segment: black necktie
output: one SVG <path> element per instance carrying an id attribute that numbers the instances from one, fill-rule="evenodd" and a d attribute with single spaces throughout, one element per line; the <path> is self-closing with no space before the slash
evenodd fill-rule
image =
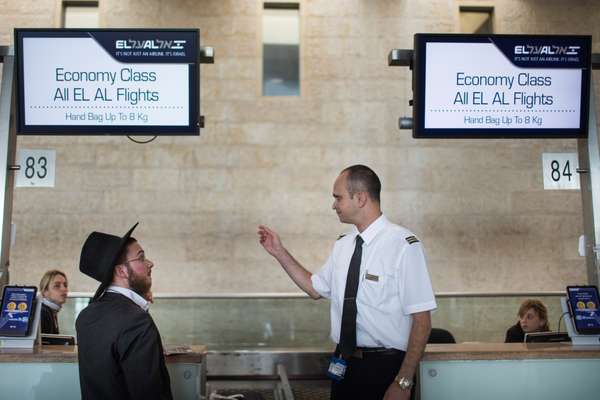
<path id="1" fill-rule="evenodd" d="M 345 357 L 350 357 L 356 348 L 356 321 L 357 311 L 356 298 L 359 281 L 363 239 L 357 235 L 355 248 L 351 260 L 347 276 L 344 298 L 339 347 L 341 354 Z"/>

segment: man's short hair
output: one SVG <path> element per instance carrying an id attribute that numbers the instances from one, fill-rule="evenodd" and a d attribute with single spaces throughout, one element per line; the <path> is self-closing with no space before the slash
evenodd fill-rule
<path id="1" fill-rule="evenodd" d="M 361 192 L 366 192 L 373 201 L 380 203 L 381 183 L 376 173 L 368 167 L 364 165 L 354 165 L 344 169 L 341 173 L 347 173 L 347 189 L 351 197 L 356 193 Z"/>

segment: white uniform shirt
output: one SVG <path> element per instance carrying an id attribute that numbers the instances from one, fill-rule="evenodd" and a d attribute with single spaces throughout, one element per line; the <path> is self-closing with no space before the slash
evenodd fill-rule
<path id="1" fill-rule="evenodd" d="M 382 215 L 360 234 L 364 241 L 363 246 L 357 300 L 357 347 L 381 347 L 394 348 L 406 351 L 412 323 L 412 314 L 437 308 L 426 264 L 422 245 L 410 231 L 389 221 Z M 328 259 L 319 272 L 311 276 L 313 288 L 322 296 L 331 300 L 331 339 L 339 344 L 344 295 L 347 275 L 351 258 L 354 251 L 356 237 L 359 233 L 355 226 L 352 231 L 337 240 Z"/>

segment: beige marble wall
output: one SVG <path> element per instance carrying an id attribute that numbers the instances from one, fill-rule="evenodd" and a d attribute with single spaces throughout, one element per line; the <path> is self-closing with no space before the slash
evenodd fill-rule
<path id="1" fill-rule="evenodd" d="M 161 138 L 142 146 L 120 137 L 18 137 L 18 148 L 49 148 L 58 151 L 55 189 L 15 189 L 13 218 L 18 230 L 11 256 L 11 282 L 36 283 L 45 268 L 62 268 L 69 274 L 72 291 L 92 291 L 97 284 L 77 271 L 79 252 L 85 236 L 93 229 L 123 234 L 135 221 L 142 221 L 135 234 L 157 265 L 154 274 L 156 292 L 287 292 L 297 290 L 277 264 L 260 249 L 255 236 L 256 225 L 264 222 L 280 232 L 287 247 L 313 272 L 324 261 L 337 235 L 346 230 L 331 210 L 331 185 L 340 169 L 354 163 L 367 163 L 378 172 L 383 182 L 382 206 L 389 218 L 412 229 L 425 243 L 435 291 L 560 291 L 566 284 L 586 281 L 584 260 L 577 255 L 577 238 L 583 230 L 579 192 L 544 191 L 540 168 L 542 152 L 576 151 L 576 142 L 559 140 L 413 140 L 409 132 L 397 130 L 397 117 L 410 115 L 411 75 L 408 69 L 387 67 L 387 55 L 392 48 L 410 48 L 415 32 L 457 32 L 459 4 L 495 5 L 494 23 L 497 33 L 563 33 L 600 35 L 600 6 L 594 1 L 459 1 L 301 0 L 301 96 L 293 98 L 261 98 L 261 1 L 100 0 L 101 27 L 200 27 L 202 44 L 216 47 L 216 64 L 201 66 L 202 113 L 207 119 L 200 137 Z M 56 1 L 0 0 L 0 44 L 12 43 L 12 27 L 53 27 L 60 19 Z"/>

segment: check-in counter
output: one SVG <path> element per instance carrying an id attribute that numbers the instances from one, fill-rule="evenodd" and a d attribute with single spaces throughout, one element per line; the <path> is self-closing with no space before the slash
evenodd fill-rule
<path id="1" fill-rule="evenodd" d="M 499 343 L 466 343 L 464 344 L 451 344 L 427 345 L 419 370 L 420 394 L 422 400 L 442 399 L 447 400 L 493 400 L 522 399 L 533 400 L 596 399 L 600 398 L 600 346 L 573 346 L 569 343 L 534 343 L 530 344 L 518 343 L 503 344 Z"/>
<path id="2" fill-rule="evenodd" d="M 81 399 L 79 381 L 77 351 L 77 346 L 35 346 L 33 350 L 27 349 L 0 349 L 0 399 L 46 400 Z M 206 346 L 192 346 L 189 353 L 166 356 L 167 367 L 170 375 L 172 392 L 175 399 L 197 399 L 204 398 L 206 389 Z"/>

